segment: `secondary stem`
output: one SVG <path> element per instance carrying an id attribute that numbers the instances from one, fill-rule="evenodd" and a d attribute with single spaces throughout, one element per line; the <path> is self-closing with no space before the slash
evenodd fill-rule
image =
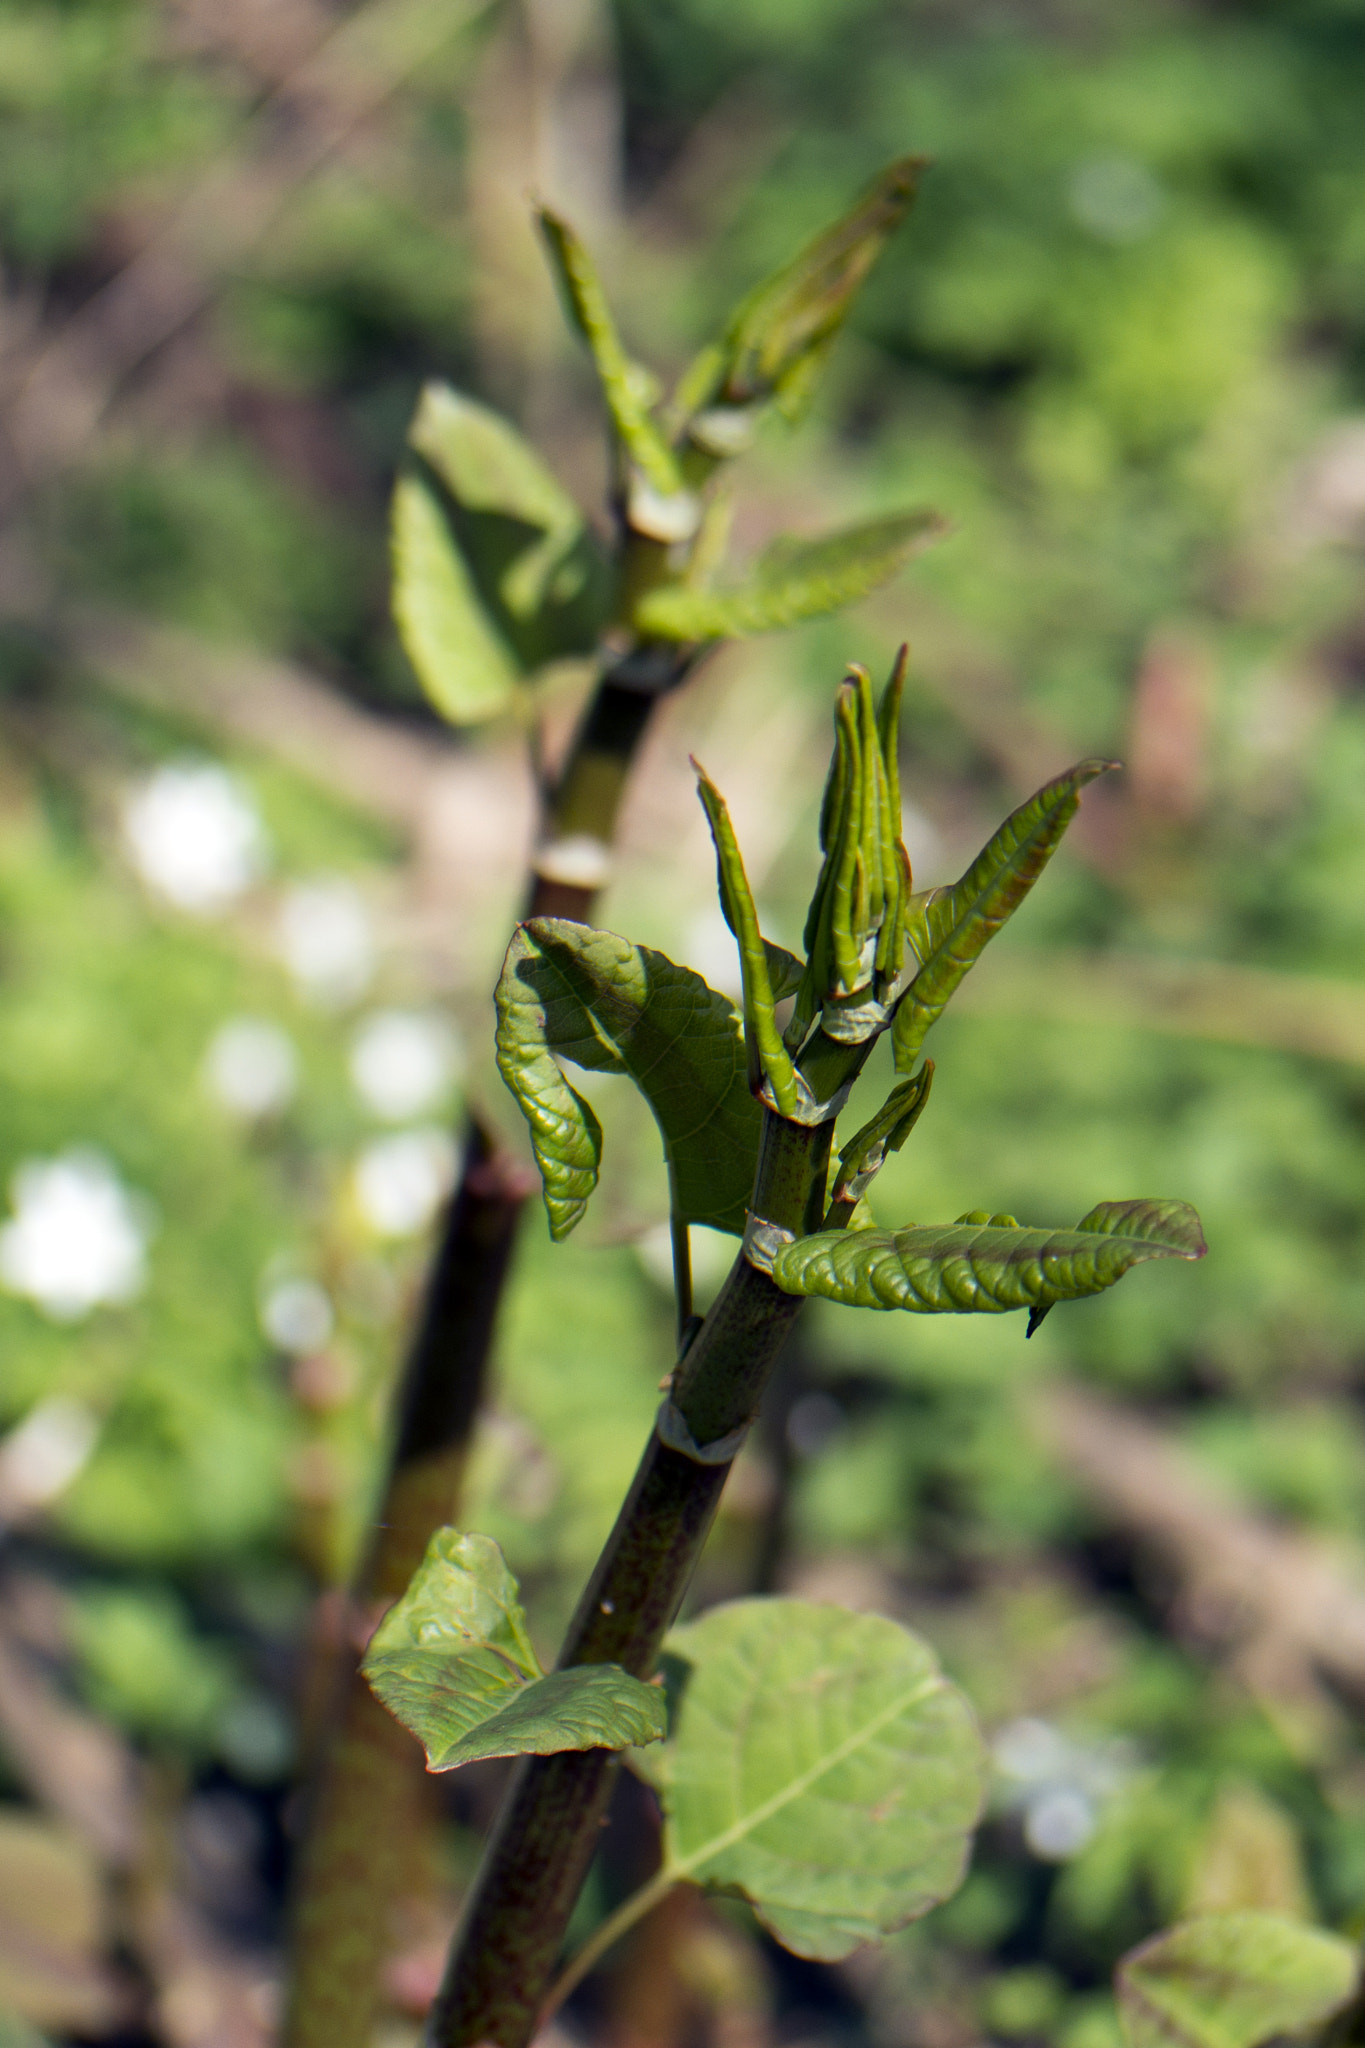
<path id="1" fill-rule="evenodd" d="M 555 1981 L 540 2010 L 537 2023 L 543 2026 L 602 1957 L 641 1919 L 665 1898 L 679 1880 L 678 1874 L 664 1866 L 604 1920 Z"/>
<path id="2" fill-rule="evenodd" d="M 284 2048 L 363 2048 L 372 2031 L 392 1907 L 412 1875 L 414 1845 L 421 1840 L 425 1782 L 419 1750 L 377 1702 L 359 1672 L 357 1643 L 348 1639 L 340 1651 L 329 1730 L 312 1790 L 294 1886 L 290 1990 L 283 2034 Z M 434 1530 L 456 1515 L 465 1462 L 483 1398 L 497 1317 L 530 1182 L 522 1164 L 503 1155 L 477 1118 L 466 1119 L 462 1177 L 447 1209 L 416 1329 L 395 1396 L 394 1445 L 370 1545 L 351 1592 L 355 1617 L 403 1592 Z M 576 881 L 555 865 L 555 846 L 573 837 L 597 840 L 606 854 L 629 772 L 659 697 L 684 679 L 690 659 L 675 647 L 639 649 L 606 669 L 589 704 L 545 820 L 539 866 L 531 879 L 527 914 L 589 919 L 601 881 Z"/>

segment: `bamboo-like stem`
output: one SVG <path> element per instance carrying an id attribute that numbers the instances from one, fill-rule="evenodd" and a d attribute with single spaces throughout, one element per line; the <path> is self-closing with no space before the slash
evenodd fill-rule
<path id="1" fill-rule="evenodd" d="M 454 1939 L 446 1975 L 428 2019 L 429 2048 L 526 2048 L 598 1840 L 620 1757 L 603 1749 L 527 1758 L 518 1765 Z M 650 1676 L 665 1632 L 676 1614 L 710 1528 L 733 1458 L 713 1463 L 673 1448 L 652 1432 L 625 1504 L 575 1613 L 559 1661 L 561 1666 L 611 1661 L 642 1678 Z M 679 1365 L 671 1399 L 696 1446 L 717 1445 L 752 1422 L 781 1346 L 804 1305 L 741 1255 Z M 796 1234 L 810 1233 L 822 1224 L 833 1124 L 799 1125 L 770 1112 L 765 1116 L 752 1205 L 756 1215 Z M 871 1046 L 839 1044 L 819 1036 L 801 1066 L 824 1100 L 861 1066 Z"/>
<path id="2" fill-rule="evenodd" d="M 359 1647 L 352 1630 L 339 1653 L 329 1725 L 312 1785 L 293 1887 L 290 1981 L 282 2048 L 365 2048 L 373 2028 L 393 1906 L 409 1878 L 422 1828 L 424 1773 L 420 1748 L 378 1704 L 359 1671 Z M 530 1182 L 521 1164 L 503 1156 L 476 1117 L 465 1120 L 463 1176 L 450 1202 L 395 1402 L 394 1445 L 370 1544 L 352 1591 L 351 1612 L 357 1618 L 402 1593 L 436 1528 L 456 1517 L 463 1470 L 484 1393 L 497 1318 Z M 683 680 L 693 658 L 680 648 L 643 648 L 606 668 L 586 711 L 558 787 L 545 807 L 544 842 L 583 833 L 609 846 L 629 772 L 658 698 Z M 550 861 L 530 882 L 527 914 L 589 919 L 598 887 L 559 878 Z"/>

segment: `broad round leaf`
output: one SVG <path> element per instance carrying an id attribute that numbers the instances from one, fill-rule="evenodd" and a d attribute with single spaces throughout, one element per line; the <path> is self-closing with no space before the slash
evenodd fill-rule
<path id="1" fill-rule="evenodd" d="M 1351 1996 L 1359 1974 L 1355 1949 L 1349 1942 L 1272 1913 L 1246 1911 L 1193 1919 L 1149 1940 L 1123 1960 L 1116 1975 L 1121 2023 L 1128 2048 L 1251 2048 L 1279 2033 L 1297 2032 L 1325 2019 Z"/>
<path id="2" fill-rule="evenodd" d="M 959 1223 L 942 1226 L 913 1226 L 894 1232 L 877 1229 L 826 1231 L 797 1239 L 778 1254 L 772 1270 L 775 1283 L 788 1293 L 819 1296 L 853 1306 L 918 1313 L 999 1313 L 1029 1307 L 1035 1322 L 1056 1302 L 1102 1292 L 1136 1264 L 1156 1258 L 1200 1259 L 1207 1251 L 1197 1215 L 1189 1205 L 1176 1200 L 1139 1200 L 1098 1205 L 1075 1229 L 1057 1231 L 1000 1224 Z"/>
<path id="3" fill-rule="evenodd" d="M 511 701 L 519 676 L 510 654 L 484 610 L 435 491 L 415 473 L 400 476 L 393 498 L 391 536 L 394 617 L 404 649 L 434 708 L 454 724 L 473 724 L 493 717 Z"/>
<path id="4" fill-rule="evenodd" d="M 885 1618 L 792 1599 L 749 1599 L 720 1607 L 672 1633 L 667 1646 L 675 1713 L 663 1770 L 667 1863 L 678 1876 L 744 1895 L 777 1938 L 798 1954 L 832 1961 L 920 1916 L 956 1890 L 985 1788 L 983 1753 L 970 1705 L 942 1675 L 930 1649 L 911 1632 Z"/>

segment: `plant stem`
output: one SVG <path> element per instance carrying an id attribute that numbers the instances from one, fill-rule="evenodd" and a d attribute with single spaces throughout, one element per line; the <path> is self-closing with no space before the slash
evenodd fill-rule
<path id="1" fill-rule="evenodd" d="M 527 1758 L 518 1765 L 455 1936 L 444 1982 L 428 2018 L 431 2048 L 526 2048 L 578 1894 L 593 1858 L 620 1756 L 595 1750 Z M 675 1617 L 711 1525 L 738 1444 L 723 1462 L 702 1461 L 667 1444 L 652 1432 L 630 1491 L 570 1626 L 559 1666 L 614 1661 L 639 1678 L 650 1676 L 664 1635 Z M 751 1422 L 784 1339 L 805 1305 L 740 1256 L 678 1368 L 672 1401 L 697 1446 L 715 1446 Z M 755 1215 L 800 1235 L 821 1227 L 834 1124 L 801 1125 L 766 1113 L 752 1199 Z M 869 1048 L 819 1039 L 802 1069 L 821 1078 L 822 1100 L 862 1065 Z"/>
<path id="2" fill-rule="evenodd" d="M 544 2025 L 607 1951 L 669 1894 L 679 1880 L 678 1874 L 663 1866 L 653 1878 L 628 1897 L 601 1924 L 556 1979 L 540 2010 L 537 2025 Z"/>
<path id="3" fill-rule="evenodd" d="M 419 1747 L 379 1704 L 359 1673 L 359 1628 L 349 1631 L 339 1656 L 329 1725 L 312 1785 L 293 1887 L 290 1984 L 282 2048 L 366 2048 L 373 2027 L 393 1905 L 405 1887 L 421 1833 L 426 1779 Z M 521 1164 L 501 1153 L 477 1117 L 466 1119 L 463 1175 L 449 1205 L 414 1336 L 395 1397 L 394 1445 L 370 1544 L 351 1593 L 354 1619 L 403 1592 L 434 1531 L 456 1516 L 462 1475 L 484 1392 L 497 1319 L 524 1203 L 534 1184 Z M 555 871 L 554 845 L 574 835 L 609 845 L 630 768 L 659 696 L 683 681 L 691 662 L 679 649 L 640 649 L 605 670 L 583 718 L 560 783 L 545 809 L 542 861 L 531 881 L 527 914 L 589 919 L 600 882 L 577 881 Z"/>

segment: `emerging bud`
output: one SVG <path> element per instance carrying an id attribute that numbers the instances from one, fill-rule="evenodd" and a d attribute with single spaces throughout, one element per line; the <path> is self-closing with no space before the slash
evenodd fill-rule
<path id="1" fill-rule="evenodd" d="M 825 857 L 804 930 L 807 964 L 786 1041 L 797 1048 L 818 1015 L 828 1036 L 849 1043 L 861 1043 L 885 1026 L 903 976 L 910 866 L 901 837 L 897 740 L 908 650 L 902 646 L 879 708 L 867 672 L 855 666 L 841 688 L 835 714 L 835 751 L 822 805 L 820 839 Z"/>

